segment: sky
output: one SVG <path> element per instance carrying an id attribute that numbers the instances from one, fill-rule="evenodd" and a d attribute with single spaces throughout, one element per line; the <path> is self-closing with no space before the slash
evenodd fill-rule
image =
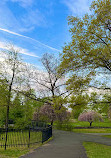
<path id="1" fill-rule="evenodd" d="M 0 48 L 5 48 L 8 43 L 15 45 L 15 47 L 19 49 L 21 54 L 24 61 L 35 65 L 39 67 L 37 68 L 41 68 L 40 59 L 44 53 L 52 53 L 56 56 L 59 56 L 59 53 L 62 52 L 62 49 L 65 44 L 66 43 L 70 42 L 71 38 L 67 21 L 67 16 L 71 16 L 70 15 L 82 17 L 84 14 L 89 12 L 89 7 L 92 1 L 93 0 L 2 0 L 0 3 Z"/>

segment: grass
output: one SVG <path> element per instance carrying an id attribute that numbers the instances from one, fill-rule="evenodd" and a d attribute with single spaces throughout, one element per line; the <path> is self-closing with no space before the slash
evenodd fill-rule
<path id="1" fill-rule="evenodd" d="M 18 158 L 20 156 L 25 154 L 31 150 L 35 148 L 36 148 L 42 144 L 41 142 L 42 140 L 42 134 L 41 132 L 37 132 L 31 131 L 30 134 L 30 144 L 31 142 L 30 148 L 28 148 L 29 138 L 29 132 L 27 131 L 19 131 L 17 132 L 8 132 L 8 134 L 7 145 L 8 145 L 6 150 L 5 151 L 4 146 L 0 147 L 0 158 Z M 6 137 L 5 133 L 1 133 L 0 136 L 0 145 L 4 145 L 5 143 L 5 135 Z M 39 143 L 36 144 L 32 144 L 36 142 L 37 142 Z M 24 144 L 26 145 L 21 145 Z"/>
<path id="2" fill-rule="evenodd" d="M 46 144 L 47 143 L 54 138 L 52 137 L 50 138 L 45 142 L 42 144 L 43 143 L 30 145 L 30 148 L 26 147 L 12 147 L 14 148 L 10 147 L 12 148 L 7 148 L 7 150 L 2 149 L 4 148 L 1 149 L 0 147 L 0 158 L 19 158 L 21 156 L 33 151 L 35 149 L 42 145 Z"/>
<path id="3" fill-rule="evenodd" d="M 96 143 L 88 142 L 84 142 L 83 144 L 86 150 L 86 151 L 88 158 L 111 158 L 111 146 L 108 146 Z"/>
<path id="4" fill-rule="evenodd" d="M 64 122 L 62 125 L 63 128 L 68 125 L 72 127 L 72 128 L 79 127 L 89 127 L 90 126 L 89 122 L 83 122 L 76 120 L 71 120 L 68 122 Z M 92 123 L 92 127 L 111 127 L 111 121 L 107 119 L 105 119 L 104 122 L 94 122 Z M 59 123 L 55 122 L 54 125 L 55 127 L 59 126 Z"/>
<path id="5" fill-rule="evenodd" d="M 18 145 L 22 146 L 22 144 L 27 145 L 29 142 L 29 133 L 27 129 L 26 131 L 21 132 L 23 131 L 13 132 L 8 132 L 7 145 L 10 146 L 14 146 L 16 147 Z M 42 134 L 43 133 L 39 132 L 30 131 L 30 143 L 41 142 L 42 140 Z M 6 136 L 5 132 L 3 133 L 1 133 L 0 136 L 0 145 L 3 145 L 1 146 L 5 145 L 5 140 Z"/>
<path id="6" fill-rule="evenodd" d="M 33 150 L 46 143 L 45 141 L 42 145 L 42 143 L 30 145 L 30 148 L 26 147 L 22 146 L 24 147 L 15 147 L 7 148 L 7 150 L 4 150 L 4 148 L 0 148 L 0 158 L 19 158 L 21 156 L 33 151 Z M 52 139 L 50 138 L 47 142 Z"/>
<path id="7" fill-rule="evenodd" d="M 20 156 L 25 154 L 29 152 L 30 150 L 29 149 L 24 147 L 22 148 L 18 148 L 12 147 L 14 148 L 9 148 L 6 150 L 2 149 L 4 148 L 0 149 L 0 158 L 16 158 L 20 157 Z"/>
<path id="8" fill-rule="evenodd" d="M 106 129 L 108 128 L 104 129 L 106 128 L 103 128 L 99 129 L 74 129 L 71 131 L 78 133 L 111 133 L 111 129 Z"/>
<path id="9" fill-rule="evenodd" d="M 103 135 L 103 137 L 111 138 L 111 135 Z"/>
<path id="10" fill-rule="evenodd" d="M 71 131 L 79 133 L 111 133 L 111 128 L 104 128 L 107 127 L 111 127 L 111 121 L 107 119 L 103 122 L 94 122 L 92 123 L 92 127 L 96 127 L 95 128 L 87 128 L 87 127 L 89 127 L 89 122 L 81 122 L 77 120 L 72 120 L 69 122 L 64 123 L 62 124 L 58 123 L 54 123 L 55 129 L 58 129 L 67 131 Z M 75 127 L 80 127 L 80 129 L 78 128 Z M 83 128 L 86 127 L 86 128 L 87 129 Z M 102 128 L 97 128 L 100 127 Z"/>
<path id="11" fill-rule="evenodd" d="M 103 121 L 105 122 L 94 122 L 92 123 L 92 127 L 111 127 L 111 121 L 107 120 Z M 70 122 L 74 129 L 74 127 L 89 127 L 90 123 L 89 125 L 89 122 L 82 122 L 75 120 L 75 122 Z"/>

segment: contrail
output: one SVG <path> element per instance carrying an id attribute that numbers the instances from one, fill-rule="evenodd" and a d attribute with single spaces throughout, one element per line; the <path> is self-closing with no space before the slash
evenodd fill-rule
<path id="1" fill-rule="evenodd" d="M 40 44 L 50 49 L 61 52 L 62 51 L 57 49 L 42 43 L 41 42 L 30 37 L 19 34 L 15 32 L 13 32 L 9 30 L 1 28 L 0 29 L 0 30 L 14 35 L 22 37 L 35 41 L 35 42 Z"/>
<path id="2" fill-rule="evenodd" d="M 20 50 L 20 52 L 18 53 L 22 54 L 34 57 L 39 58 L 40 58 L 40 57 L 32 53 L 28 53 L 30 52 L 26 49 L 21 48 L 16 46 L 13 47 L 17 50 Z M 3 49 L 9 50 L 8 47 L 7 48 L 5 43 L 0 41 L 0 48 Z"/>

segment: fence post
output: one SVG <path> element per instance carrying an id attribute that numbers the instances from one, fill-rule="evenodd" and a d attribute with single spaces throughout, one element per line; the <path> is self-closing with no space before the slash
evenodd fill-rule
<path id="1" fill-rule="evenodd" d="M 30 145 L 30 126 L 29 129 L 29 136 L 28 145 L 28 149 Z"/>
<path id="2" fill-rule="evenodd" d="M 42 144 L 44 141 L 44 132 L 42 128 Z"/>
<path id="3" fill-rule="evenodd" d="M 52 137 L 52 125 L 50 128 L 50 137 Z"/>

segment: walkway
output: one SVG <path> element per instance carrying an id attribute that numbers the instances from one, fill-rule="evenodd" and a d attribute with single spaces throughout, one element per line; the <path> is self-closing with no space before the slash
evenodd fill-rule
<path id="1" fill-rule="evenodd" d="M 53 132 L 54 138 L 53 140 L 52 140 L 48 143 L 36 149 L 34 152 L 21 157 L 22 158 L 87 158 L 84 147 L 82 146 L 82 142 L 86 141 L 93 142 L 101 143 L 107 145 L 111 145 L 111 139 L 91 134 L 76 133 L 72 132 L 62 131 L 57 130 Z"/>

